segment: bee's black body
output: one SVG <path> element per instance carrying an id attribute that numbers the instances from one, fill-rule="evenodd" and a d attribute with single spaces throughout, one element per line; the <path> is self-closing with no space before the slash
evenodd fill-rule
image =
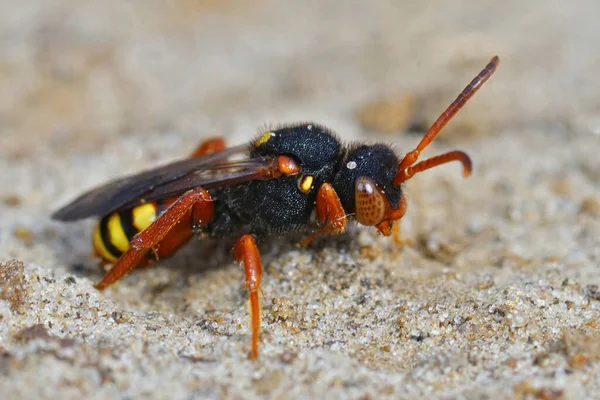
<path id="1" fill-rule="evenodd" d="M 188 158 L 135 175 L 116 180 L 86 193 L 54 214 L 55 220 L 72 221 L 94 216 L 102 218 L 93 235 L 94 248 L 97 255 L 114 264 L 95 287 L 103 289 L 119 280 L 137 266 L 172 254 L 195 234 L 218 238 L 237 235 L 233 256 L 244 265 L 245 284 L 248 289 L 252 335 L 252 358 L 257 357 L 260 326 L 260 301 L 262 265 L 256 239 L 273 234 L 283 234 L 315 226 L 315 230 L 300 244 L 306 244 L 318 234 L 340 233 L 345 230 L 347 221 L 353 219 L 365 226 L 372 226 L 385 236 L 392 235 L 392 224 L 403 217 L 407 207 L 402 195 L 402 184 L 415 174 L 452 161 L 462 162 L 464 176 L 468 176 L 472 169 L 471 158 L 457 149 L 417 163 L 418 157 L 452 117 L 496 70 L 499 60 L 495 56 L 439 117 L 414 149 L 406 153 L 401 161 L 387 145 L 342 145 L 333 133 L 321 125 L 307 123 L 285 126 L 265 132 L 247 146 L 226 147 L 223 139 L 215 138 L 204 142 Z M 231 158 L 242 153 L 246 156 L 242 161 Z M 310 224 L 313 211 L 316 217 L 315 225 Z"/>
<path id="2" fill-rule="evenodd" d="M 206 227 L 202 228 L 202 232 L 214 237 L 221 237 L 248 231 L 256 236 L 263 237 L 271 233 L 281 234 L 306 229 L 315 206 L 317 191 L 322 184 L 328 182 L 332 184 L 340 196 L 345 212 L 349 215 L 354 214 L 354 182 L 357 176 L 362 175 L 372 176 L 391 198 L 393 207 L 397 208 L 401 193 L 401 189 L 392 185 L 398 159 L 388 146 L 380 144 L 369 146 L 365 145 L 345 147 L 332 132 L 323 126 L 311 123 L 304 123 L 284 127 L 270 131 L 271 139 L 259 145 L 253 144 L 250 150 L 250 157 L 271 157 L 279 155 L 291 156 L 302 168 L 302 176 L 283 176 L 276 179 L 252 181 L 210 191 L 215 203 L 215 217 Z M 298 180 L 307 175 L 314 176 L 312 189 L 306 193 L 298 188 Z M 357 164 L 353 169 L 347 168 L 350 160 Z"/>

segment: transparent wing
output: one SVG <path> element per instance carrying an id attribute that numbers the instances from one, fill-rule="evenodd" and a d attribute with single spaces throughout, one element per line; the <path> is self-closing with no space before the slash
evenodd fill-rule
<path id="1" fill-rule="evenodd" d="M 241 145 L 223 150 L 209 155 L 181 160 L 131 176 L 118 179 L 85 193 L 53 214 L 52 219 L 67 221 L 72 221 L 95 216 L 103 216 L 117 210 L 133 206 L 145 201 L 150 201 L 178 194 L 199 186 L 209 189 L 257 179 L 269 179 L 272 173 L 270 158 L 243 159 L 238 161 L 227 161 L 230 157 L 247 151 L 247 145 Z"/>

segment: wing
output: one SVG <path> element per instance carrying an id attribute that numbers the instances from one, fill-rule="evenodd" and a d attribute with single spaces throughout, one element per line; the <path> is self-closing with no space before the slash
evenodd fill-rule
<path id="1" fill-rule="evenodd" d="M 182 193 L 192 188 L 201 186 L 208 189 L 258 179 L 268 179 L 272 176 L 271 159 L 267 158 L 245 159 L 237 161 L 228 161 L 229 157 L 247 151 L 247 144 L 233 147 L 205 156 L 186 159 L 116 180 L 85 193 L 53 214 L 51 218 L 64 221 L 73 221 L 95 216 L 104 216 L 113 211 L 136 205 L 143 201 L 150 201 Z"/>

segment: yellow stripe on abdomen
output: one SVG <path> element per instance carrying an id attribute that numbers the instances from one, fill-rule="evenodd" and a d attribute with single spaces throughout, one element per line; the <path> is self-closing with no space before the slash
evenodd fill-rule
<path id="1" fill-rule="evenodd" d="M 158 208 L 155 203 L 146 203 L 127 210 L 115 212 L 101 219 L 94 232 L 93 239 L 93 243 L 96 253 L 104 259 L 110 262 L 114 262 L 124 253 L 130 248 L 129 242 L 140 232 L 146 229 L 156 218 Z"/>
<path id="2" fill-rule="evenodd" d="M 118 213 L 114 213 L 110 215 L 107 223 L 108 233 L 108 238 L 111 244 L 122 253 L 123 253 L 129 249 L 129 240 L 122 227 L 120 215 Z"/>
<path id="3" fill-rule="evenodd" d="M 139 206 L 137 206 L 131 211 L 133 215 L 133 227 L 139 232 L 143 231 L 156 219 L 157 213 L 157 208 L 155 203 L 146 203 Z"/>
<path id="4" fill-rule="evenodd" d="M 100 228 L 100 223 L 94 228 L 93 239 L 93 246 L 97 255 L 103 259 L 110 262 L 114 262 L 118 259 L 113 254 L 109 252 L 104 243 L 101 233 Z"/>

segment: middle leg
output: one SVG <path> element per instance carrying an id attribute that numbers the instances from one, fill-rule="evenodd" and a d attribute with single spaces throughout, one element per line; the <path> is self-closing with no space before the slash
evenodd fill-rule
<path id="1" fill-rule="evenodd" d="M 258 355 L 258 342 L 260 329 L 261 315 L 259 293 L 261 290 L 260 283 L 261 285 L 262 265 L 258 248 L 257 249 L 255 238 L 249 234 L 244 234 L 236 242 L 234 249 L 235 258 L 239 261 L 243 262 L 245 273 L 245 284 L 249 292 L 250 327 L 252 332 L 251 353 L 250 358 L 255 359 Z"/>
<path id="2" fill-rule="evenodd" d="M 323 234 L 338 234 L 344 232 L 347 224 L 347 219 L 345 211 L 337 194 L 332 185 L 324 182 L 318 190 L 316 202 L 317 218 L 319 225 L 322 227 L 305 238 L 298 244 L 302 247 L 307 245 L 317 236 Z"/>

